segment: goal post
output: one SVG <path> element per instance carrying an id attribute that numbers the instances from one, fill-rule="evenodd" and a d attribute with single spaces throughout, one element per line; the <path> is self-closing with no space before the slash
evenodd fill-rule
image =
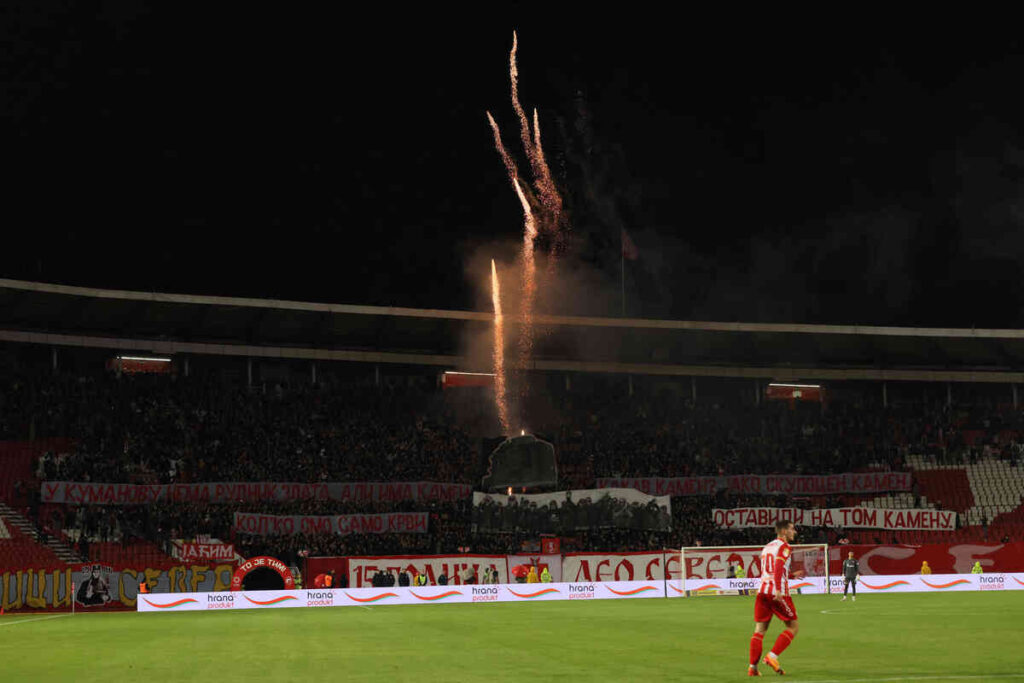
<path id="1" fill-rule="evenodd" d="M 679 557 L 680 565 L 679 578 L 669 580 L 671 594 L 687 597 L 709 595 L 731 595 L 755 593 L 760 582 L 760 555 L 763 545 L 753 546 L 699 546 L 682 548 Z M 794 592 L 830 592 L 828 544 L 793 544 L 790 573 L 803 572 L 804 576 L 799 580 L 791 579 L 790 585 Z M 745 577 L 741 580 L 729 580 L 729 568 L 742 567 Z"/>

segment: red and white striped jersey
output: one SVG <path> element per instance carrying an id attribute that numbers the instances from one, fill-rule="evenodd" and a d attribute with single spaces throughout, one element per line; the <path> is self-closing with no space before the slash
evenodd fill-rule
<path id="1" fill-rule="evenodd" d="M 767 544 L 762 550 L 760 557 L 761 580 L 758 592 L 761 595 L 772 596 L 776 595 L 789 596 L 789 587 L 788 582 L 791 557 L 791 548 L 789 544 L 781 539 L 777 539 Z"/>

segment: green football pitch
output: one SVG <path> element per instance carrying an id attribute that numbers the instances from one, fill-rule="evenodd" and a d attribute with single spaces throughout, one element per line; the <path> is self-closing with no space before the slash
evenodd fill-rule
<path id="1" fill-rule="evenodd" d="M 745 677 L 752 613 L 750 597 L 703 598 L 512 604 L 353 607 L 169 613 L 126 613 L 0 616 L 0 681 L 152 682 L 177 681 L 445 681 L 732 681 Z M 802 631 L 781 660 L 793 681 L 1024 681 L 1024 592 L 962 592 L 944 594 L 868 595 L 853 603 L 826 596 L 796 596 Z M 773 622 L 765 644 L 772 644 L 781 627 Z M 762 675 L 776 675 L 762 666 Z"/>

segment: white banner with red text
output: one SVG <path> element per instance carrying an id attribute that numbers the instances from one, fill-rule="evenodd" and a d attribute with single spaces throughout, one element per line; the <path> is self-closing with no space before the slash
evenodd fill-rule
<path id="1" fill-rule="evenodd" d="M 330 516 L 286 515 L 275 515 L 235 512 L 234 517 L 234 531 L 241 533 L 262 536 L 305 534 L 334 534 L 338 535 L 359 534 L 407 533 L 426 533 L 430 515 L 425 512 L 335 515 Z"/>
<path id="2" fill-rule="evenodd" d="M 1024 590 L 1024 573 L 998 573 L 994 574 L 955 574 L 862 576 L 857 579 L 857 592 L 862 593 L 941 592 L 1005 590 Z M 746 590 L 750 595 L 757 592 L 761 579 L 702 579 L 686 579 L 684 591 L 678 580 L 668 583 L 669 597 L 679 597 L 685 593 L 691 596 L 698 595 L 734 594 Z M 826 577 L 813 577 L 797 580 L 791 578 L 790 591 L 794 594 L 805 594 L 842 593 L 845 582 L 843 576 L 828 578 L 829 588 L 826 592 Z"/>
<path id="3" fill-rule="evenodd" d="M 425 573 L 429 584 L 436 584 L 439 576 L 444 575 L 449 585 L 465 582 L 463 577 L 474 576 L 477 583 L 482 582 L 485 570 L 498 570 L 499 583 L 513 582 L 513 568 L 525 564 L 537 564 L 539 573 L 546 563 L 552 575 L 553 582 L 606 582 L 640 580 L 664 581 L 666 568 L 670 579 L 680 578 L 680 552 L 672 549 L 649 552 L 603 553 L 570 553 L 562 555 L 485 555 L 463 554 L 443 556 L 373 556 L 338 558 L 346 563 L 349 585 L 353 587 L 371 586 L 374 573 L 383 572 L 397 577 L 403 571 L 411 575 Z M 323 562 L 331 558 L 315 558 Z"/>
<path id="4" fill-rule="evenodd" d="M 352 502 L 437 501 L 467 500 L 472 492 L 472 486 L 464 484 L 429 482 L 343 482 L 299 483 L 249 482 L 221 482 L 155 485 L 49 481 L 41 484 L 41 501 L 45 503 L 123 505 L 138 505 L 154 503 L 186 503 L 191 502 L 212 503 L 273 502 L 317 500 Z"/>
<path id="5" fill-rule="evenodd" d="M 955 511 L 923 509 L 887 509 L 859 507 L 824 509 L 770 508 L 750 508 L 714 509 L 711 513 L 716 527 L 729 529 L 769 527 L 781 519 L 788 519 L 798 526 L 816 527 L 821 526 L 861 529 L 908 530 L 934 530 L 951 531 L 956 529 L 957 515 Z"/>
<path id="6" fill-rule="evenodd" d="M 562 556 L 558 554 L 522 554 L 518 555 L 511 555 L 506 557 L 509 573 L 514 577 L 516 567 L 527 568 L 534 565 L 539 576 L 546 567 L 550 575 L 552 583 L 559 583 L 563 581 L 562 574 Z"/>
<path id="7" fill-rule="evenodd" d="M 596 485 L 600 488 L 633 488 L 646 494 L 658 496 L 681 496 L 712 495 L 720 491 L 747 494 L 823 495 L 843 493 L 870 493 L 896 491 L 910 491 L 913 485 L 912 476 L 910 472 L 870 472 L 824 475 L 733 475 L 668 478 L 656 477 L 597 478 Z"/>
<path id="8" fill-rule="evenodd" d="M 235 609 L 256 609 L 304 607 L 403 605 L 491 602 L 534 602 L 568 600 L 664 598 L 664 585 L 657 582 L 616 582 L 612 583 L 561 583 L 369 588 L 244 591 L 209 593 L 184 593 L 150 594 L 141 596 L 136 609 L 141 612 L 196 611 Z"/>
<path id="9" fill-rule="evenodd" d="M 923 563 L 927 563 L 933 572 L 942 574 L 969 573 L 976 561 L 986 573 L 1012 573 L 1024 570 L 1024 542 L 1013 542 L 1002 544 L 963 543 L 953 544 L 931 543 L 920 545 L 833 545 L 828 548 L 829 573 L 840 576 L 843 562 L 851 552 L 859 562 L 861 575 L 890 575 L 919 573 Z M 742 566 L 747 577 L 758 577 L 760 573 L 760 559 L 761 545 L 754 546 L 700 547 L 687 548 L 683 558 L 687 578 L 726 578 L 730 566 Z M 805 569 L 809 575 L 825 575 L 824 567 L 817 566 L 820 555 L 807 553 L 798 543 L 793 556 L 794 568 Z M 807 565 L 813 559 L 814 565 Z"/>
<path id="10" fill-rule="evenodd" d="M 652 552 L 622 553 L 568 553 L 563 556 L 562 578 L 568 581 L 599 582 L 645 580 L 662 581 L 667 578 L 674 579 L 680 577 L 680 553 L 676 551 L 656 551 Z"/>
<path id="11" fill-rule="evenodd" d="M 523 584 L 289 590 L 176 593 L 153 593 L 139 596 L 137 610 L 142 612 L 196 611 L 234 609 L 259 609 L 301 607 L 327 607 L 496 602 L 532 602 L 578 600 L 666 598 L 666 583 L 652 581 L 628 581 L 630 582 Z M 1004 574 L 898 575 L 858 581 L 858 593 L 934 592 L 1009 590 L 1024 590 L 1024 573 Z M 749 596 L 757 591 L 757 581 L 752 579 L 724 579 L 710 582 L 702 579 L 690 579 L 683 590 L 670 581 L 668 596 L 735 594 L 745 591 Z M 791 584 L 793 594 L 825 594 L 825 579 L 820 577 Z M 830 586 L 832 594 L 842 591 L 842 578 L 832 578 Z"/>
<path id="12" fill-rule="evenodd" d="M 235 551 L 232 543 L 212 543 L 179 541 L 175 543 L 175 557 L 185 562 L 214 561 L 222 561 L 231 562 L 235 560 Z"/>

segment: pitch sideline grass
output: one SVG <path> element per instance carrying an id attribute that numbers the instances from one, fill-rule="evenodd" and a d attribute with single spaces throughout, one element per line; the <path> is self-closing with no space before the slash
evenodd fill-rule
<path id="1" fill-rule="evenodd" d="M 752 614 L 750 598 L 725 597 L 692 599 L 413 606 L 390 606 L 143 614 L 129 613 L 11 616 L 0 618 L 0 681 L 218 681 L 446 681 L 732 681 L 744 678 Z M 1024 592 L 869 595 L 852 604 L 830 596 L 796 596 L 802 632 L 782 659 L 792 681 L 1024 681 Z M 774 622 L 765 641 L 770 646 L 781 627 Z"/>

